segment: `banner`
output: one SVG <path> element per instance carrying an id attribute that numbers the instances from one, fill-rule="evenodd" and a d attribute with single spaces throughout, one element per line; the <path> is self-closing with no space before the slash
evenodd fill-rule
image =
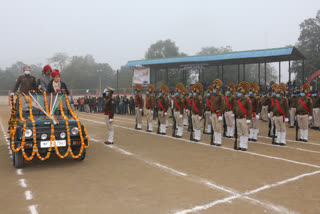
<path id="1" fill-rule="evenodd" d="M 144 86 L 148 86 L 146 85 L 150 84 L 150 68 L 146 67 L 142 67 L 144 68 L 135 68 L 134 71 L 133 79 L 132 83 L 133 87 L 135 84 L 140 84 Z"/>

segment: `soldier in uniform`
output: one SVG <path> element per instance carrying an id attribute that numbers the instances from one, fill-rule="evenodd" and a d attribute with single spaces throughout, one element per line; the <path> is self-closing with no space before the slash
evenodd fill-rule
<path id="1" fill-rule="evenodd" d="M 166 85 L 163 85 L 160 87 L 160 91 L 158 101 L 159 111 L 158 115 L 160 123 L 160 134 L 165 135 L 166 133 L 166 117 L 168 114 L 169 101 L 166 97 L 166 95 L 169 89 L 168 88 Z"/>
<path id="2" fill-rule="evenodd" d="M 183 99 L 184 109 L 183 125 L 186 126 L 188 126 L 188 115 L 187 113 L 189 108 L 188 107 L 189 94 L 188 89 L 184 88 L 183 91 L 182 95 Z"/>
<path id="3" fill-rule="evenodd" d="M 312 99 L 306 96 L 306 95 L 310 90 L 310 85 L 309 83 L 305 83 L 301 88 L 301 91 L 299 100 L 298 100 L 296 109 L 298 125 L 300 130 L 300 141 L 308 142 L 308 119 L 311 120 L 313 111 Z"/>
<path id="4" fill-rule="evenodd" d="M 104 108 L 105 116 L 107 129 L 109 133 L 108 138 L 108 140 L 103 143 L 108 144 L 113 144 L 114 135 L 113 122 L 115 105 L 115 101 L 112 96 L 114 91 L 114 89 L 109 87 L 110 88 L 105 89 L 103 95 L 104 101 L 105 99 Z"/>
<path id="5" fill-rule="evenodd" d="M 310 128 L 318 130 L 319 129 L 320 117 L 320 95 L 319 97 L 320 93 L 319 92 L 313 91 L 312 95 L 310 96 L 312 96 L 313 108 L 313 112 L 312 127 Z"/>
<path id="6" fill-rule="evenodd" d="M 175 137 L 177 138 L 181 138 L 183 134 L 183 123 L 184 105 L 184 101 L 182 97 L 182 93 L 184 88 L 184 86 L 182 83 L 178 83 L 177 85 L 176 83 L 175 95 L 173 105 L 174 112 L 174 116 L 176 121 L 178 131 Z"/>
<path id="7" fill-rule="evenodd" d="M 252 83 L 251 85 L 251 89 L 249 93 L 249 97 L 251 101 L 252 105 L 252 120 L 250 126 L 249 133 L 250 133 L 249 137 L 249 141 L 253 141 L 256 142 L 259 130 L 258 127 L 258 121 L 260 117 L 260 109 L 257 97 L 255 96 L 257 95 L 259 91 L 259 87 L 257 83 Z"/>
<path id="8" fill-rule="evenodd" d="M 153 132 L 153 116 L 155 105 L 155 99 L 154 95 L 155 87 L 151 84 L 149 84 L 147 89 L 146 96 L 146 106 L 145 104 L 146 109 L 147 123 L 147 132 Z"/>
<path id="9" fill-rule="evenodd" d="M 136 84 L 135 87 L 135 103 L 136 121 L 136 128 L 137 130 L 141 130 L 142 128 L 142 119 L 143 103 L 143 99 L 141 94 L 140 93 L 140 92 L 142 89 L 143 88 L 141 84 Z"/>
<path id="10" fill-rule="evenodd" d="M 25 65 L 23 69 L 24 71 L 24 75 L 19 76 L 16 82 L 12 92 L 11 95 L 15 95 L 14 94 L 18 89 L 20 89 L 20 92 L 24 92 L 32 90 L 36 90 L 36 79 L 34 76 L 30 75 L 31 67 L 27 65 Z"/>
<path id="11" fill-rule="evenodd" d="M 187 107 L 186 111 L 188 118 L 188 120 L 189 121 L 189 117 L 190 119 L 191 120 L 192 120 L 191 115 L 192 117 L 192 107 L 193 91 L 193 86 L 190 86 L 189 91 L 189 96 L 187 100 L 186 98 Z M 188 125 L 188 131 L 194 131 L 192 130 L 191 129 L 191 124 L 192 121 L 190 121 L 190 122 Z"/>
<path id="12" fill-rule="evenodd" d="M 240 135 L 240 145 L 239 150 L 246 151 L 248 148 L 248 124 L 251 122 L 252 118 L 252 107 L 250 98 L 246 98 L 245 95 L 246 91 L 250 91 L 250 83 L 246 81 L 243 81 L 238 84 L 238 90 L 237 97 L 234 102 L 233 114 L 234 113 L 236 118 L 237 128 L 238 135 Z"/>
<path id="13" fill-rule="evenodd" d="M 221 146 L 222 141 L 223 125 L 223 116 L 225 108 L 225 100 L 224 95 L 220 94 L 220 87 L 221 89 L 223 82 L 219 79 L 215 79 L 213 82 L 213 93 L 211 97 L 211 106 L 210 106 L 212 113 L 212 122 L 214 133 L 214 137 L 215 137 L 213 145 L 220 146 Z"/>
<path id="14" fill-rule="evenodd" d="M 289 128 L 293 128 L 294 126 L 295 119 L 296 113 L 296 109 L 297 103 L 299 99 L 297 95 L 298 93 L 295 91 L 292 95 L 289 101 L 290 111 L 289 109 L 290 120 L 290 124 Z"/>
<path id="15" fill-rule="evenodd" d="M 234 102 L 236 98 L 234 95 L 234 92 L 236 92 L 235 83 L 231 82 L 233 83 L 230 83 L 227 89 L 227 96 L 225 96 L 225 102 L 226 106 L 225 107 L 225 111 L 224 116 L 225 114 L 225 119 L 227 127 L 227 130 L 226 137 L 231 138 L 233 137 L 234 133 L 234 119 L 233 108 Z"/>
<path id="16" fill-rule="evenodd" d="M 285 97 L 286 86 L 285 83 L 280 83 L 277 90 L 275 91 L 277 92 L 276 97 L 274 100 L 274 105 L 271 110 L 273 114 L 273 119 L 276 127 L 277 135 L 277 140 L 275 144 L 278 145 L 284 146 L 286 143 L 286 129 L 285 122 L 289 122 L 289 118 L 288 120 L 289 114 L 288 101 Z"/>
<path id="17" fill-rule="evenodd" d="M 272 137 L 273 133 L 274 133 L 273 129 L 274 127 L 273 112 L 271 110 L 274 106 L 275 105 L 274 101 L 276 98 L 276 90 L 278 89 L 279 85 L 277 83 L 273 83 L 271 87 L 272 89 L 272 93 L 271 95 L 269 104 L 268 109 L 268 117 L 271 123 L 271 125 L 270 136 L 268 137 Z M 276 134 L 277 136 L 277 133 Z"/>
<path id="18" fill-rule="evenodd" d="M 213 90 L 214 89 L 212 85 L 211 84 L 208 88 L 206 94 L 205 92 L 206 97 L 205 108 L 205 114 L 206 122 L 205 127 L 207 127 L 207 129 L 206 134 L 210 134 L 211 132 L 212 118 L 211 101 Z"/>
<path id="19" fill-rule="evenodd" d="M 261 101 L 261 117 L 264 122 L 267 122 L 268 118 L 268 107 L 270 104 L 270 99 L 267 94 L 268 93 L 265 93 L 262 98 Z"/>
<path id="20" fill-rule="evenodd" d="M 192 104 L 191 102 L 192 108 L 192 121 L 194 133 L 194 137 L 193 141 L 198 142 L 200 141 L 201 137 L 201 131 L 202 125 L 201 120 L 202 122 L 203 108 L 203 100 L 201 94 L 203 91 L 203 87 L 201 83 L 197 82 L 193 87 L 193 91 Z"/>

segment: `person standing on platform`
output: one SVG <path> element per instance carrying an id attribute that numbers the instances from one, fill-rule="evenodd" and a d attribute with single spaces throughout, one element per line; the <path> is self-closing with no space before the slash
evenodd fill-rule
<path id="1" fill-rule="evenodd" d="M 175 96 L 173 102 L 174 117 L 175 117 L 176 124 L 176 128 L 178 129 L 177 133 L 175 137 L 178 138 L 182 138 L 183 132 L 183 123 L 184 105 L 184 100 L 182 96 L 184 86 L 182 83 L 178 83 L 177 85 L 176 83 Z"/>
<path id="2" fill-rule="evenodd" d="M 114 115 L 115 105 L 115 101 L 112 97 L 113 93 L 115 89 L 108 87 L 110 88 L 105 89 L 103 94 L 103 98 L 105 101 L 104 105 L 104 109 L 106 124 L 108 132 L 108 140 L 103 143 L 107 144 L 113 144 L 114 140 L 114 131 L 113 127 Z"/>
<path id="3" fill-rule="evenodd" d="M 246 98 L 245 95 L 246 91 L 250 91 L 250 83 L 246 81 L 243 81 L 238 84 L 238 91 L 236 101 L 235 99 L 234 104 L 233 113 L 235 114 L 237 126 L 237 132 L 240 137 L 240 146 L 238 149 L 242 151 L 247 151 L 248 147 L 248 127 L 252 119 L 252 107 L 250 98 Z"/>
<path id="4" fill-rule="evenodd" d="M 212 100 L 213 94 L 212 95 L 214 89 L 212 85 L 209 85 L 205 94 L 206 100 L 204 110 L 205 108 L 205 127 L 207 127 L 207 131 L 205 131 L 206 134 L 210 134 L 211 133 L 212 119 L 212 112 L 211 108 L 212 102 L 211 104 Z"/>
<path id="5" fill-rule="evenodd" d="M 296 108 L 298 100 L 299 100 L 298 93 L 299 92 L 295 91 L 294 92 L 291 97 L 289 101 L 290 111 L 289 109 L 290 120 L 290 124 L 289 128 L 294 128 L 295 119 L 296 115 Z"/>
<path id="6" fill-rule="evenodd" d="M 276 97 L 274 100 L 275 104 L 271 110 L 273 113 L 273 118 L 275 125 L 277 133 L 277 140 L 274 144 L 284 146 L 286 143 L 286 127 L 285 123 L 290 121 L 289 120 L 289 114 L 288 101 L 285 97 L 286 86 L 285 83 L 280 83 L 279 88 L 278 86 Z"/>
<path id="7" fill-rule="evenodd" d="M 200 141 L 201 137 L 202 120 L 203 110 L 203 99 L 201 95 L 201 94 L 203 91 L 203 87 L 201 83 L 197 82 L 193 87 L 192 107 L 192 121 L 194 133 L 194 137 L 193 141 L 198 142 Z"/>
<path id="8" fill-rule="evenodd" d="M 140 93 L 140 92 L 142 89 L 143 88 L 141 84 L 136 84 L 135 87 L 135 92 L 134 90 L 135 96 L 135 102 L 136 120 L 136 128 L 137 130 L 141 130 L 142 128 L 142 121 L 143 103 L 143 99 L 141 94 Z"/>
<path id="9" fill-rule="evenodd" d="M 33 90 L 36 90 L 36 80 L 34 76 L 30 75 L 31 69 L 31 67 L 27 65 L 25 65 L 23 69 L 24 73 L 23 75 L 19 76 L 15 84 L 13 91 L 10 95 L 13 96 L 15 92 L 19 89 L 20 92 L 25 92 Z"/>
<path id="10" fill-rule="evenodd" d="M 147 123 L 147 132 L 153 132 L 153 116 L 155 104 L 155 99 L 154 95 L 155 87 L 151 84 L 149 84 L 147 89 L 146 96 L 146 106 L 145 104 L 146 109 Z"/>
<path id="11" fill-rule="evenodd" d="M 211 97 L 211 106 L 210 106 L 212 113 L 212 122 L 214 133 L 214 141 L 213 145 L 220 146 L 221 146 L 222 142 L 222 133 L 224 132 L 223 127 L 223 116 L 225 109 L 225 100 L 224 95 L 220 94 L 220 90 L 223 84 L 221 80 L 216 78 L 213 82 L 213 93 Z"/>
<path id="12" fill-rule="evenodd" d="M 252 105 L 252 120 L 250 125 L 249 134 L 249 141 L 257 142 L 257 136 L 259 131 L 258 126 L 258 121 L 260 117 L 260 110 L 258 100 L 256 96 L 256 93 L 257 95 L 259 91 L 259 87 L 257 83 L 252 83 L 251 86 L 251 88 L 249 92 L 249 97 L 251 101 Z"/>
<path id="13" fill-rule="evenodd" d="M 313 108 L 312 99 L 306 96 L 306 95 L 310 90 L 310 85 L 309 83 L 305 83 L 301 88 L 301 91 L 299 100 L 298 100 L 296 109 L 298 126 L 300 130 L 300 138 L 299 140 L 304 142 L 308 142 L 308 129 L 309 121 L 307 120 L 312 120 L 313 110 Z"/>
<path id="14" fill-rule="evenodd" d="M 226 103 L 225 112 L 225 119 L 227 127 L 227 131 L 226 136 L 228 138 L 232 138 L 234 135 L 234 117 L 233 108 L 234 102 L 236 98 L 234 95 L 234 92 L 236 92 L 236 86 L 234 82 L 230 83 L 227 89 L 227 94 L 225 97 L 225 105 Z"/>
<path id="15" fill-rule="evenodd" d="M 160 85 L 159 97 L 157 103 L 158 101 L 159 110 L 158 115 L 160 123 L 159 134 L 166 135 L 166 117 L 168 114 L 168 108 L 170 104 L 168 98 L 167 100 L 166 94 L 168 93 L 169 89 L 166 85 L 162 85 L 161 87 Z"/>

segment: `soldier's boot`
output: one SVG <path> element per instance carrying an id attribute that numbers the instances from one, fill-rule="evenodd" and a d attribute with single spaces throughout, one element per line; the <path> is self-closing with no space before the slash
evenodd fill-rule
<path id="1" fill-rule="evenodd" d="M 188 126 L 188 118 L 184 118 L 183 121 L 184 126 Z"/>
<path id="2" fill-rule="evenodd" d="M 207 127 L 207 132 L 205 133 L 210 134 L 211 132 L 211 126 L 210 123 Z"/>
<path id="3" fill-rule="evenodd" d="M 216 135 L 216 146 L 221 146 L 222 137 L 222 133 L 215 133 Z"/>
<path id="4" fill-rule="evenodd" d="M 214 141 L 213 145 L 217 145 L 218 139 L 218 135 L 217 137 L 218 133 L 216 132 L 214 132 Z"/>
<path id="5" fill-rule="evenodd" d="M 201 138 L 201 130 L 195 130 L 196 136 L 195 140 L 196 138 L 196 142 L 199 142 Z"/>
<path id="6" fill-rule="evenodd" d="M 108 140 L 104 143 L 107 144 L 113 144 L 114 131 L 109 131 L 109 135 Z"/>
<path id="7" fill-rule="evenodd" d="M 227 126 L 227 128 L 226 137 L 229 138 L 230 136 L 230 127 Z"/>
<path id="8" fill-rule="evenodd" d="M 305 142 L 308 142 L 308 129 L 305 129 L 304 131 L 303 129 L 304 135 L 303 141 Z"/>
<path id="9" fill-rule="evenodd" d="M 252 141 L 256 142 L 257 141 L 258 131 L 260 130 L 256 129 L 253 129 L 253 136 Z"/>
<path id="10" fill-rule="evenodd" d="M 238 150 L 242 150 L 243 147 L 244 149 L 244 142 L 243 144 L 244 140 L 244 136 L 240 136 L 240 141 L 239 139 L 240 143 Z"/>
<path id="11" fill-rule="evenodd" d="M 167 129 L 168 127 L 168 123 L 169 125 L 168 120 L 167 118 L 166 120 L 166 125 L 165 123 L 166 127 Z"/>
<path id="12" fill-rule="evenodd" d="M 252 141 L 253 137 L 253 129 L 250 128 L 249 133 L 249 139 L 247 140 Z"/>
<path id="13" fill-rule="evenodd" d="M 137 129 L 140 130 L 142 129 L 142 124 L 137 123 L 139 124 L 137 124 Z"/>
<path id="14" fill-rule="evenodd" d="M 153 132 L 153 123 L 151 123 L 153 122 L 149 123 L 149 131 L 152 132 Z"/>
<path id="15" fill-rule="evenodd" d="M 241 147 L 242 152 L 243 151 L 247 151 L 248 147 L 248 137 L 244 136 L 243 137 L 243 147 Z"/>
<path id="16" fill-rule="evenodd" d="M 178 132 L 181 137 L 183 136 L 183 127 L 179 127 Z"/>
<path id="17" fill-rule="evenodd" d="M 300 137 L 299 141 L 303 141 L 304 139 L 304 130 L 302 129 L 300 129 Z"/>
<path id="18" fill-rule="evenodd" d="M 281 132 L 280 137 L 281 135 L 281 137 L 279 145 L 281 146 L 285 146 L 286 142 L 286 132 Z"/>
<path id="19" fill-rule="evenodd" d="M 234 135 L 234 128 L 230 127 L 229 126 L 230 130 L 230 135 L 229 135 L 231 139 Z"/>

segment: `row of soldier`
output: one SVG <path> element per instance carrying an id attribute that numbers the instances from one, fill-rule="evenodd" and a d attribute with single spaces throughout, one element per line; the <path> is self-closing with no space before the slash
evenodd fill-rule
<path id="1" fill-rule="evenodd" d="M 173 100 L 173 137 L 180 138 L 185 134 L 183 127 L 187 125 L 191 135 L 190 140 L 199 142 L 201 138 L 202 128 L 204 134 L 210 134 L 214 135 L 214 141 L 212 145 L 221 146 L 223 136 L 230 138 L 234 137 L 235 129 L 240 138 L 240 150 L 245 151 L 248 149 L 248 141 L 257 141 L 259 130 L 259 124 L 260 114 L 263 119 L 269 118 L 269 137 L 272 137 L 272 144 L 284 146 L 286 143 L 286 127 L 285 123 L 289 121 L 289 101 L 285 96 L 287 86 L 283 83 L 272 85 L 272 95 L 259 96 L 259 87 L 257 83 L 250 84 L 249 82 L 245 81 L 240 82 L 236 88 L 236 83 L 230 83 L 227 88 L 226 95 L 221 94 L 223 82 L 219 79 L 215 79 L 213 84 L 209 86 L 205 92 L 201 83 L 197 83 L 187 89 L 182 83 L 177 83 Z M 166 85 L 162 85 L 159 90 L 159 96 L 155 97 L 155 87 L 150 84 L 147 89 L 146 95 L 146 99 L 144 100 L 141 93 L 143 87 L 136 83 L 135 88 L 136 130 L 142 130 L 142 117 L 145 106 L 147 121 L 147 132 L 154 132 L 153 120 L 154 112 L 156 105 L 158 108 L 158 128 L 157 133 L 165 136 L 168 125 L 169 107 L 171 104 L 169 96 L 171 92 Z M 291 112 L 294 112 L 294 116 L 291 116 L 290 122 L 297 121 L 300 131 L 300 140 L 307 142 L 308 138 L 308 120 L 312 120 L 313 108 L 312 99 L 306 96 L 310 90 L 310 85 L 307 83 L 301 87 L 300 97 L 294 96 L 290 98 L 290 102 L 295 109 L 291 108 Z M 319 93 L 315 97 L 317 102 L 319 102 Z"/>

